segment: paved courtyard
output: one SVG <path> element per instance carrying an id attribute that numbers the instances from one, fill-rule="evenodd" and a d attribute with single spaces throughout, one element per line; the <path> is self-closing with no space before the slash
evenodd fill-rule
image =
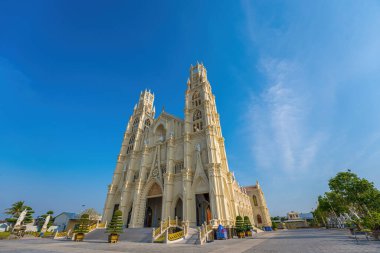
<path id="1" fill-rule="evenodd" d="M 82 253 L 93 252 L 121 252 L 142 253 L 146 252 L 159 253 L 180 253 L 184 252 L 188 253 L 195 252 L 199 253 L 208 252 L 218 252 L 236 253 L 240 252 L 249 253 L 331 253 L 380 253 L 380 242 L 376 241 L 367 241 L 362 237 L 358 243 L 350 237 L 347 231 L 335 230 L 311 229 L 304 230 L 294 230 L 262 233 L 257 238 L 251 239 L 235 239 L 224 241 L 217 241 L 201 246 L 197 245 L 175 244 L 170 245 L 143 243 L 123 242 L 116 244 L 110 244 L 103 242 L 86 242 L 78 243 L 70 241 L 60 241 L 48 239 L 36 239 L 6 240 L 0 241 L 0 252 L 28 252 L 32 253 L 39 252 L 53 253 L 64 252 Z"/>

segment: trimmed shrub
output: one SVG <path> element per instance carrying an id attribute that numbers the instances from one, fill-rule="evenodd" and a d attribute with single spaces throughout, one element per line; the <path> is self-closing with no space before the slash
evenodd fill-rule
<path id="1" fill-rule="evenodd" d="M 114 213 L 110 223 L 107 228 L 107 233 L 112 234 L 118 234 L 123 233 L 123 226 L 122 215 L 122 211 L 120 210 L 116 210 Z"/>
<path id="2" fill-rule="evenodd" d="M 235 225 L 237 233 L 238 232 L 245 232 L 244 222 L 242 217 L 241 216 L 237 216 L 236 219 Z"/>
<path id="3" fill-rule="evenodd" d="M 89 231 L 89 215 L 87 214 L 83 214 L 80 219 L 80 223 L 79 224 L 74 230 L 75 233 L 88 233 Z"/>
<path id="4" fill-rule="evenodd" d="M 244 223 L 245 231 L 249 231 L 253 228 L 248 216 L 244 216 Z"/>

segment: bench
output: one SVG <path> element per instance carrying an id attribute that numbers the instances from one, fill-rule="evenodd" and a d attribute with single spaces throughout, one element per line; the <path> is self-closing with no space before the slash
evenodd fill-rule
<path id="1" fill-rule="evenodd" d="M 368 242 L 369 240 L 370 232 L 363 231 L 359 231 L 355 229 L 351 230 L 352 235 L 354 235 L 354 237 L 357 243 L 358 243 L 358 236 L 364 235 Z"/>

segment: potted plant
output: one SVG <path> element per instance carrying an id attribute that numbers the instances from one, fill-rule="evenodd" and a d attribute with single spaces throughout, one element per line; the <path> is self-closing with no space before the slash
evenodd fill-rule
<path id="1" fill-rule="evenodd" d="M 248 216 L 244 216 L 244 220 L 245 234 L 246 237 L 250 237 L 252 236 L 252 232 L 251 231 L 253 227 L 252 226 Z"/>
<path id="2" fill-rule="evenodd" d="M 118 210 L 117 209 L 114 213 L 110 223 L 107 228 L 107 233 L 109 233 L 108 240 L 109 243 L 115 243 L 118 241 L 120 232 L 121 233 L 123 233 L 123 226 L 122 215 L 122 211 Z"/>
<path id="3" fill-rule="evenodd" d="M 236 219 L 236 224 L 235 222 L 236 231 L 239 239 L 240 238 L 244 238 L 245 232 L 244 222 L 242 217 L 241 216 L 237 216 Z"/>
<path id="4" fill-rule="evenodd" d="M 277 222 L 273 221 L 272 222 L 272 228 L 275 232 L 276 231 L 278 227 Z"/>
<path id="5" fill-rule="evenodd" d="M 87 214 L 83 214 L 80 219 L 80 222 L 76 228 L 74 229 L 75 237 L 74 236 L 75 241 L 80 242 L 78 241 L 83 241 L 85 234 L 89 232 L 89 215 Z"/>

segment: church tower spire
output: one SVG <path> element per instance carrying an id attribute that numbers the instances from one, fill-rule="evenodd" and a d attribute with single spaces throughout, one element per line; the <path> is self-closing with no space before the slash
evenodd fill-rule
<path id="1" fill-rule="evenodd" d="M 126 128 L 120 152 L 117 159 L 117 162 L 112 181 L 108 188 L 107 198 L 104 210 L 104 220 L 108 219 L 112 216 L 112 212 L 116 209 L 124 210 L 131 197 L 129 189 L 132 182 L 137 172 L 136 169 L 136 161 L 134 151 L 142 150 L 150 126 L 154 119 L 155 110 L 153 105 L 154 101 L 154 94 L 147 90 L 140 92 L 139 101 L 135 106 Z M 116 199 L 121 199 L 118 204 L 111 203 Z M 123 217 L 128 214 L 123 213 Z"/>
<path id="2" fill-rule="evenodd" d="M 221 132 L 219 116 L 215 101 L 215 97 L 212 91 L 210 83 L 207 76 L 207 71 L 203 64 L 198 63 L 190 68 L 185 101 L 185 127 L 184 166 L 187 176 L 184 176 L 184 182 L 187 177 L 191 183 L 192 177 L 192 185 L 197 187 L 197 181 L 204 182 L 201 178 L 196 178 L 199 173 L 195 168 L 199 166 L 199 162 L 204 163 L 203 167 L 206 169 L 208 177 L 207 187 L 209 188 L 209 200 L 212 219 L 221 220 L 228 220 L 233 219 L 235 211 L 228 206 L 227 202 L 232 202 L 233 193 L 231 180 L 225 180 L 232 177 L 229 171 L 224 144 L 224 139 Z M 187 205 L 191 210 L 192 202 L 184 203 L 184 209 Z M 196 146 L 198 151 L 194 152 L 194 146 Z M 187 219 L 193 220 L 192 216 Z M 222 196 L 228 196 L 226 199 Z M 184 214 L 186 218 L 186 209 Z"/>

